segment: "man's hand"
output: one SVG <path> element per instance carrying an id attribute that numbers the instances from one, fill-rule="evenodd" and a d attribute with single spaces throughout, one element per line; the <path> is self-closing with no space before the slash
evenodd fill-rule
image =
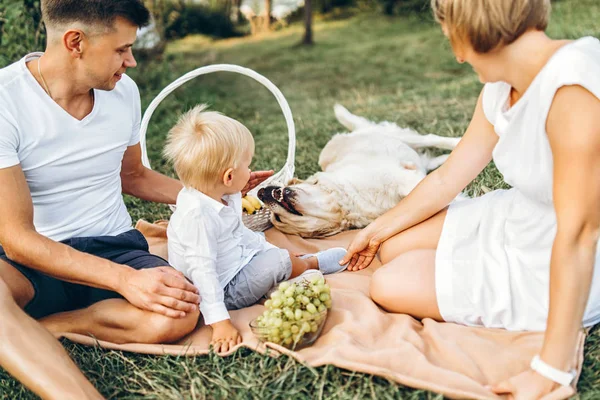
<path id="1" fill-rule="evenodd" d="M 118 292 L 133 305 L 141 309 L 150 311 L 174 318 L 184 318 L 186 314 L 197 310 L 200 299 L 197 288 L 190 283 L 182 274 L 171 267 L 165 267 L 137 270 L 131 269 L 122 277 Z"/>
<path id="2" fill-rule="evenodd" d="M 273 170 L 268 171 L 255 171 L 251 172 L 250 177 L 248 182 L 241 192 L 244 197 L 248 192 L 268 178 L 274 174 Z"/>
<path id="3" fill-rule="evenodd" d="M 215 352 L 219 353 L 223 353 L 228 351 L 238 344 L 242 342 L 242 338 L 237 329 L 233 325 L 229 319 L 217 322 L 211 325 L 213 331 L 211 343 Z"/>

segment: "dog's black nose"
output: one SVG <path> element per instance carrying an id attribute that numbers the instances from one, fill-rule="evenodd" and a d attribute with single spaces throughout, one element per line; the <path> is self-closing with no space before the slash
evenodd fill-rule
<path id="1" fill-rule="evenodd" d="M 271 191 L 271 194 L 274 200 L 278 201 L 276 202 L 280 202 L 284 199 L 283 194 L 282 188 L 276 188 Z"/>
<path id="2" fill-rule="evenodd" d="M 276 186 L 268 186 L 264 188 L 262 188 L 258 191 L 257 195 L 260 200 L 264 202 L 266 201 L 273 200 L 273 193 L 278 190 L 280 190 L 280 187 Z"/>

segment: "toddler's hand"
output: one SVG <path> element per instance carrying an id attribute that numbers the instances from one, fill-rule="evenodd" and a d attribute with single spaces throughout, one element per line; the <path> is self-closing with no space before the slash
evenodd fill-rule
<path id="1" fill-rule="evenodd" d="M 237 329 L 233 325 L 229 319 L 217 322 L 211 325 L 213 331 L 211 343 L 215 352 L 220 353 L 224 353 L 230 350 L 237 344 L 242 343 L 242 338 Z"/>

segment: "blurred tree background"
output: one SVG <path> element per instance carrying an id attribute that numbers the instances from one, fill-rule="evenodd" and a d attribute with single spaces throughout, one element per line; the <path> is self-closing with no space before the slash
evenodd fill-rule
<path id="1" fill-rule="evenodd" d="M 43 49 L 45 40 L 45 30 L 41 21 L 40 0 L 0 0 L 0 67 L 4 66 L 20 58 L 29 52 Z"/>
<path id="2" fill-rule="evenodd" d="M 305 21 L 305 34 L 302 41 L 309 44 L 313 42 L 312 23 L 313 18 L 325 18 L 336 19 L 348 17 L 365 10 L 380 12 L 389 15 L 403 15 L 415 13 L 429 14 L 429 0 L 144 0 L 153 15 L 153 25 L 144 31 L 146 35 L 155 36 L 149 40 L 141 40 L 140 55 L 158 56 L 164 51 L 166 42 L 192 34 L 202 34 L 217 39 L 261 34 L 267 31 L 285 29 L 292 22 Z M 40 0 L 0 0 L 0 68 L 17 60 L 29 52 L 44 50 L 45 30 L 41 19 Z"/>
<path id="3" fill-rule="evenodd" d="M 433 19 L 426 0 L 144 0 L 153 14 L 153 23 L 139 32 L 134 55 L 145 59 L 127 72 L 140 88 L 142 110 L 146 109 L 163 88 L 190 70 L 210 64 L 238 64 L 251 69 L 270 79 L 284 94 L 293 112 L 296 129 L 296 175 L 303 180 L 319 170 L 318 155 L 333 134 L 343 130 L 331 110 L 336 102 L 373 121 L 387 121 L 419 131 L 459 137 L 467 128 L 482 85 L 470 66 L 457 63 L 447 39 Z M 409 388 L 378 376 L 363 374 L 331 366 L 309 368 L 285 355 L 273 359 L 244 348 L 227 357 L 211 355 L 192 357 L 153 356 L 87 347 L 65 340 L 61 341 L 80 368 L 107 399 L 297 399 L 443 399 L 442 395 Z M 162 156 L 166 135 L 183 111 L 201 103 L 243 122 L 255 137 L 256 155 L 251 169 L 278 169 L 285 163 L 288 147 L 287 125 L 271 93 L 254 80 L 228 73 L 219 73 L 196 78 L 171 94 L 158 106 L 148 126 L 146 148 L 154 170 L 174 177 L 172 167 Z M 40 21 L 40 0 L 0 0 L 0 67 L 16 61 L 29 52 L 44 50 L 44 28 Z M 549 37 L 571 39 L 589 36 L 600 38 L 600 0 L 553 0 L 554 11 L 548 31 Z M 578 383 L 578 399 L 600 399 L 600 327 L 596 327 L 587 337 L 583 371 Z M 133 221 L 167 219 L 172 215 L 168 206 L 123 196 Z M 493 162 L 465 190 L 470 197 L 507 186 Z M 39 399 L 0 369 L 0 400 L 35 400 Z M 313 46 L 300 46 L 303 41 L 315 42 Z M 363 329 L 373 329 L 366 320 Z"/>

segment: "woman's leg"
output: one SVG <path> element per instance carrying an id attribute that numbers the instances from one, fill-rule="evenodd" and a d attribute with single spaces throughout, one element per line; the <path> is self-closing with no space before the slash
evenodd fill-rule
<path id="1" fill-rule="evenodd" d="M 374 273 L 371 281 L 370 294 L 373 300 L 386 310 L 391 312 L 408 314 L 418 318 L 431 318 L 442 322 L 442 320 L 437 303 L 435 287 L 435 259 L 436 251 L 446 215 L 448 209 L 444 209 L 432 217 L 413 227 L 396 235 L 382 244 L 379 255 L 381 260 L 384 265 Z"/>
<path id="2" fill-rule="evenodd" d="M 447 207 L 428 219 L 394 236 L 389 239 L 382 244 L 379 250 L 379 256 L 382 263 L 387 264 L 398 256 L 409 251 L 419 249 L 426 249 L 435 250 L 438 244 L 447 212 Z"/>
<path id="3" fill-rule="evenodd" d="M 431 318 L 439 321 L 443 321 L 437 303 L 435 288 L 435 250 L 413 250 L 399 256 L 376 271 L 372 277 L 370 288 L 370 294 L 373 300 L 383 308 L 390 312 L 408 314 L 417 318 Z"/>

